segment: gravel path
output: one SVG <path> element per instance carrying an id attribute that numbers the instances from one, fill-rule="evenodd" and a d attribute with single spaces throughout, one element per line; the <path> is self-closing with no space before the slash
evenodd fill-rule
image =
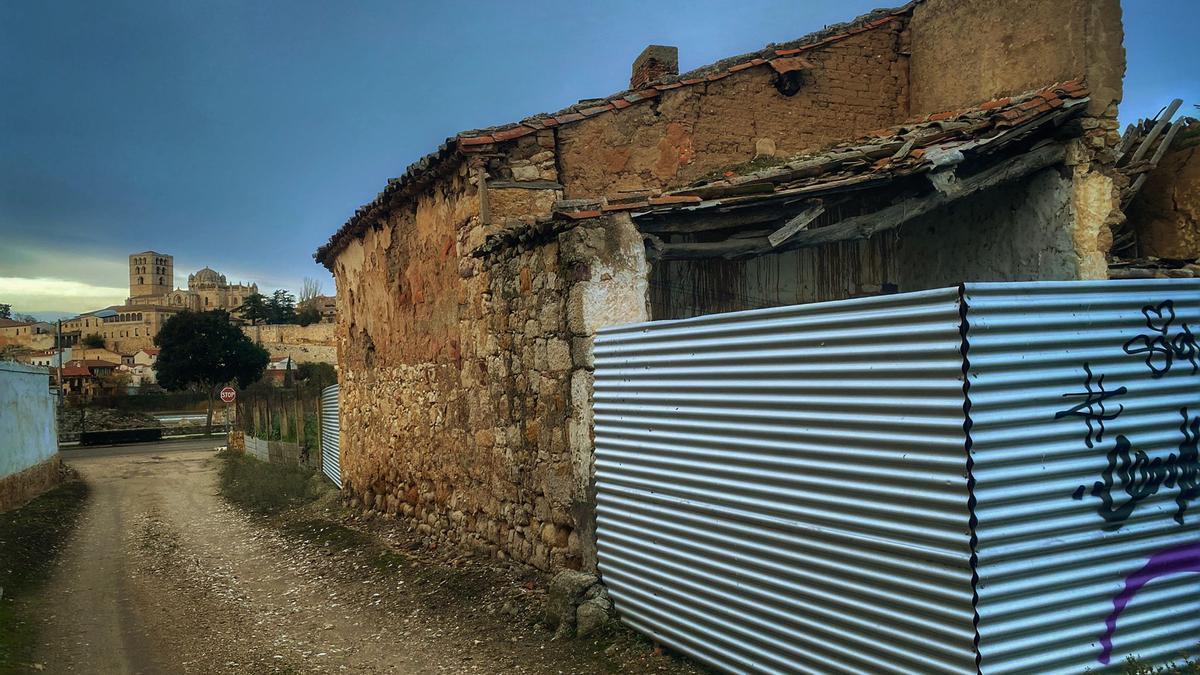
<path id="1" fill-rule="evenodd" d="M 507 584 L 487 575 L 488 588 L 468 590 L 480 597 L 459 597 L 443 588 L 452 576 L 429 573 L 431 563 L 408 558 L 403 570 L 380 572 L 362 553 L 315 536 L 297 538 L 249 517 L 216 495 L 216 459 L 211 450 L 195 450 L 196 445 L 163 444 L 158 453 L 142 445 L 134 455 L 84 451 L 66 458 L 92 486 L 92 495 L 73 539 L 33 610 L 41 617 L 39 664 L 49 673 L 517 673 L 696 672 L 676 659 L 654 655 L 647 644 L 620 633 L 589 641 L 552 641 L 535 614 L 544 583 L 514 580 Z"/>

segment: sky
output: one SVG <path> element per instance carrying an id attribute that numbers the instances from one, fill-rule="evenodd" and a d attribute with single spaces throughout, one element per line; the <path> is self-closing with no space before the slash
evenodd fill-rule
<path id="1" fill-rule="evenodd" d="M 457 131 L 509 122 L 624 89 L 632 61 L 647 44 L 677 45 L 683 71 L 775 42 L 786 41 L 869 11 L 887 0 L 836 0 L 644 2 L 537 3 L 253 1 L 0 0 L 0 300 L 20 312 L 75 313 L 122 302 L 127 294 L 127 255 L 149 249 L 174 255 L 177 286 L 206 264 L 236 280 L 256 281 L 265 292 L 281 286 L 297 291 L 304 277 L 315 277 L 332 293 L 333 279 L 310 256 L 358 207 L 374 198 L 388 180 Z M 1185 98 L 1184 112 L 1195 115 L 1200 96 L 1200 43 L 1192 34 L 1200 13 L 1198 0 L 1123 0 L 1128 68 L 1121 122 L 1152 116 L 1173 97 Z"/>

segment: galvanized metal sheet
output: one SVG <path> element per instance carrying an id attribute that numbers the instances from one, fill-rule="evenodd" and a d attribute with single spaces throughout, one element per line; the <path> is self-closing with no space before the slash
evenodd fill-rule
<path id="1" fill-rule="evenodd" d="M 1195 334 L 1200 333 L 1200 280 L 1149 280 L 1084 283 L 974 284 L 966 285 L 969 430 L 977 559 L 980 668 L 981 673 L 1078 673 L 1118 668 L 1132 653 L 1152 662 L 1172 658 L 1200 642 L 1200 514 L 1196 441 L 1200 428 L 1200 378 Z"/>
<path id="2" fill-rule="evenodd" d="M 321 429 L 322 472 L 340 489 L 342 485 L 340 466 L 340 431 L 339 408 L 339 388 L 336 384 L 322 389 L 321 400 Z"/>
<path id="3" fill-rule="evenodd" d="M 270 462 L 269 447 L 269 441 L 246 435 L 244 439 L 246 453 L 264 462 Z"/>
<path id="4" fill-rule="evenodd" d="M 672 648 L 725 671 L 833 673 L 974 673 L 975 661 L 958 288 L 649 323 L 604 330 L 596 337 L 594 397 L 599 568 L 623 620 Z"/>

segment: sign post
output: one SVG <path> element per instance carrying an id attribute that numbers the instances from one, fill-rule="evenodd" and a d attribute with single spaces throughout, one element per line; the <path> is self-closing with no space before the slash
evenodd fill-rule
<path id="1" fill-rule="evenodd" d="M 231 421 L 229 411 L 229 404 L 232 404 L 236 399 L 236 390 L 230 386 L 225 386 L 219 393 L 220 399 L 225 405 L 224 413 L 226 424 L 226 438 L 228 439 L 231 428 Z"/>

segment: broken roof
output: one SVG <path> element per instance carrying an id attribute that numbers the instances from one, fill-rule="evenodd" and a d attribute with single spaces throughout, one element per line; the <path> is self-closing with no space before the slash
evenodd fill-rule
<path id="1" fill-rule="evenodd" d="M 400 177 L 391 179 L 374 200 L 359 208 L 332 237 L 313 254 L 316 261 L 331 269 L 333 257 L 352 240 L 362 235 L 394 200 L 408 198 L 454 165 L 451 160 L 465 153 L 482 151 L 494 144 L 513 140 L 542 130 L 570 124 L 605 113 L 613 112 L 657 98 L 664 91 L 719 80 L 741 70 L 763 66 L 790 69 L 799 61 L 798 55 L 889 24 L 895 19 L 909 14 L 922 0 L 913 0 L 902 7 L 878 9 L 845 23 L 834 25 L 783 44 L 770 44 L 758 51 L 727 58 L 677 76 L 664 77 L 639 90 L 627 90 L 598 99 L 586 99 L 555 113 L 534 115 L 519 122 L 462 132 L 445 140 L 436 150 L 410 165 Z"/>
<path id="2" fill-rule="evenodd" d="M 688 186 L 660 194 L 644 193 L 635 196 L 556 202 L 553 217 L 560 222 L 595 218 L 606 213 L 625 211 L 640 219 L 699 212 L 728 213 L 737 209 L 771 204 L 805 204 L 822 195 L 883 185 L 902 177 L 932 173 L 977 157 L 995 154 L 1037 134 L 1045 135 L 1085 108 L 1088 90 L 1080 81 L 1070 81 L 1017 95 L 996 99 L 971 108 L 937 113 L 914 119 L 817 152 L 777 162 L 772 160 L 764 169 L 760 160 Z M 530 238 L 528 231 L 506 230 L 490 236 L 474 254 L 481 256 Z"/>

